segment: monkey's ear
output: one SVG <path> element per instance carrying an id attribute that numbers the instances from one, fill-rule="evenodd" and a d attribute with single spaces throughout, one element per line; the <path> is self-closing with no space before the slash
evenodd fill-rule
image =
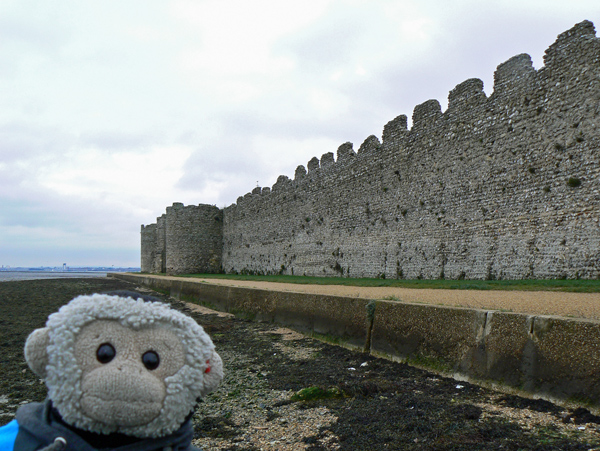
<path id="1" fill-rule="evenodd" d="M 213 351 L 212 355 L 207 362 L 207 366 L 205 371 L 203 383 L 203 389 L 201 395 L 204 396 L 209 393 L 215 390 L 223 378 L 223 365 L 221 357 L 214 351 Z"/>
<path id="2" fill-rule="evenodd" d="M 24 352 L 26 361 L 32 371 L 42 378 L 45 378 L 46 374 L 46 367 L 48 363 L 48 356 L 47 349 L 49 342 L 49 329 L 45 327 L 45 328 L 36 329 L 30 334 L 26 341 Z"/>

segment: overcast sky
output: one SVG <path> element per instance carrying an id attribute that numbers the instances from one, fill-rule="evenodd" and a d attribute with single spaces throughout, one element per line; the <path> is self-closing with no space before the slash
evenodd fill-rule
<path id="1" fill-rule="evenodd" d="M 0 265 L 21 266 L 60 265 L 139 266 L 140 225 L 152 223 L 173 203 L 229 205 L 258 185 L 272 187 L 280 173 L 293 178 L 295 167 L 351 141 L 356 149 L 371 133 L 380 137 L 384 124 L 401 113 L 411 117 L 414 106 L 434 97 L 446 108 L 448 91 L 472 76 L 483 79 L 487 95 L 492 94 L 494 68 L 516 54 L 529 52 L 537 69 L 543 65 L 543 52 L 560 33 L 587 18 L 600 26 L 600 0 L 527 0 L 501 1 L 401 0 L 251 0 L 119 0 L 1 0 L 0 5 Z"/>

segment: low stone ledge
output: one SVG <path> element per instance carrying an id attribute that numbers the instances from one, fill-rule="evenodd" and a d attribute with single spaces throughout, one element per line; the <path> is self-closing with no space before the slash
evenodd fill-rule
<path id="1" fill-rule="evenodd" d="M 368 321 L 367 308 L 370 301 L 365 299 L 276 291 L 211 284 L 205 282 L 151 275 L 114 273 L 110 276 L 133 282 L 189 302 L 193 302 L 250 319 L 277 323 L 311 335 L 324 337 L 348 345 L 362 348 L 370 336 L 370 351 L 379 355 L 385 355 L 447 374 L 454 374 L 475 381 L 490 382 L 522 390 L 533 395 L 600 406 L 600 321 L 546 316 L 535 316 L 515 313 L 380 300 L 376 301 L 373 322 Z"/>

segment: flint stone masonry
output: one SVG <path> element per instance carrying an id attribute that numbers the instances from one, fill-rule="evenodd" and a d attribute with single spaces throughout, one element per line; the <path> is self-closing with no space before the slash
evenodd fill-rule
<path id="1" fill-rule="evenodd" d="M 533 69 L 530 55 L 520 54 L 499 65 L 495 73 L 493 93 L 487 97 L 480 79 L 465 80 L 449 93 L 447 110 L 442 112 L 439 101 L 430 99 L 414 108 L 410 130 L 404 114 L 385 124 L 381 139 L 370 135 L 356 152 L 350 142 L 338 147 L 335 160 L 332 151 L 297 168 L 293 180 L 282 174 L 272 188 L 257 188 L 221 211 L 222 221 L 209 224 L 219 213 L 204 206 L 193 214 L 194 222 L 167 210 L 165 232 L 161 232 L 161 221 L 142 228 L 142 272 L 210 272 L 361 277 L 453 279 L 600 278 L 600 45 L 593 24 L 585 20 L 562 34 L 545 52 L 543 68 Z M 218 256 L 207 266 L 206 253 Z"/>
<path id="2" fill-rule="evenodd" d="M 158 223 L 142 227 L 141 231 L 142 241 L 142 254 L 141 268 L 142 272 L 157 273 L 181 274 L 190 272 L 218 272 L 221 267 L 222 243 L 222 229 L 223 211 L 212 205 L 186 206 L 180 203 L 175 203 L 167 209 L 166 214 L 156 219 Z"/>

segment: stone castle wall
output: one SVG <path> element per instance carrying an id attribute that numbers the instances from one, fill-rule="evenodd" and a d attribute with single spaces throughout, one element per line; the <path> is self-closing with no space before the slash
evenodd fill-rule
<path id="1" fill-rule="evenodd" d="M 528 54 L 517 55 L 496 68 L 493 93 L 486 97 L 481 79 L 468 79 L 450 92 L 448 109 L 442 113 L 439 102 L 432 99 L 414 108 L 412 129 L 407 128 L 407 116 L 401 115 L 384 126 L 382 140 L 370 135 L 355 153 L 352 143 L 342 144 L 337 151 L 309 161 L 306 167 L 298 166 L 293 179 L 281 175 L 272 188 L 256 188 L 222 211 L 222 268 L 225 272 L 272 273 L 303 275 L 341 275 L 351 277 L 486 279 L 557 278 L 600 278 L 600 44 L 592 23 L 585 21 L 564 33 L 546 50 L 543 67 L 536 71 Z M 158 273 L 157 248 L 147 236 L 159 235 L 151 225 L 142 228 L 142 271 Z M 195 247 L 195 234 L 182 226 L 166 238 L 167 263 L 172 240 L 178 241 L 178 254 Z M 177 271 L 189 272 L 194 264 L 191 254 L 181 259 Z"/>
<path id="2" fill-rule="evenodd" d="M 221 271 L 222 244 L 223 240 L 222 231 L 223 211 L 212 205 L 185 206 L 180 203 L 174 203 L 171 207 L 167 207 L 166 213 L 157 219 L 157 223 L 142 227 L 141 231 L 142 247 L 142 255 L 141 268 L 142 272 L 157 273 L 181 274 L 192 272 L 217 272 Z"/>

